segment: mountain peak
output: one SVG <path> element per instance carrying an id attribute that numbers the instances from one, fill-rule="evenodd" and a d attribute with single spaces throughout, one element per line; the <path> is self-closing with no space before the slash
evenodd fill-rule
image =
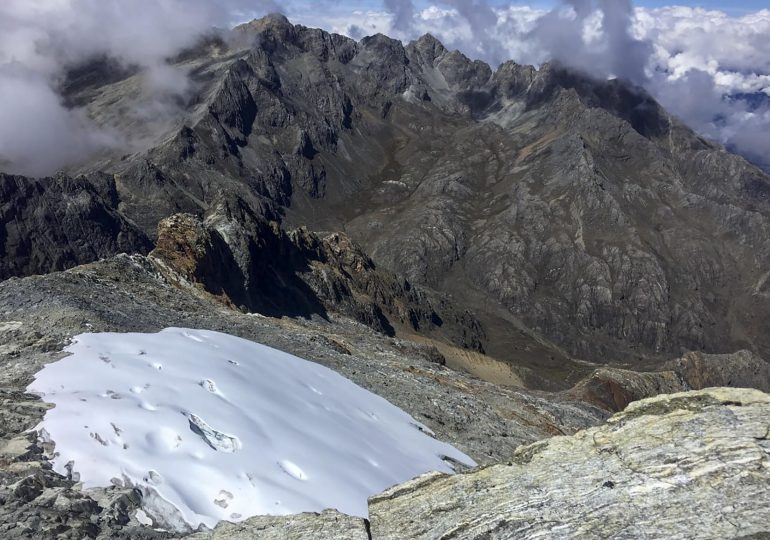
<path id="1" fill-rule="evenodd" d="M 134 157 L 107 156 L 120 177 L 119 209 L 151 239 L 159 221 L 180 210 L 207 219 L 214 199 L 239 200 L 235 220 L 245 222 L 244 231 L 255 231 L 258 219 L 323 230 L 345 229 L 381 267 L 403 275 L 412 283 L 447 292 L 478 290 L 496 300 L 493 309 L 508 313 L 574 357 L 591 361 L 608 357 L 659 358 L 688 349 L 750 348 L 748 342 L 730 336 L 749 335 L 758 354 L 770 350 L 768 327 L 748 320 L 725 321 L 723 314 L 759 300 L 745 291 L 763 290 L 770 252 L 763 230 L 770 225 L 769 179 L 758 171 L 703 141 L 672 119 L 651 97 L 622 81 L 599 80 L 554 63 L 535 68 L 508 62 L 493 72 L 489 65 L 448 49 L 430 33 L 407 45 L 381 34 L 355 41 L 344 37 L 291 24 L 284 15 L 271 15 L 236 27 L 234 54 L 212 55 L 202 49 L 194 62 L 207 68 L 190 76 L 206 100 L 190 111 L 189 131 L 170 133 L 163 144 Z M 463 321 L 468 333 L 451 332 L 453 343 L 480 342 L 489 353 L 513 361 L 524 355 L 505 346 L 509 330 L 482 304 L 478 333 L 473 322 Z M 115 114 L 115 92 L 132 99 L 132 80 L 77 92 L 73 97 L 101 114 Z M 70 259 L 60 257 L 6 268 L 7 274 L 45 271 Z M 746 235 L 744 220 L 762 220 L 744 244 L 732 240 Z M 726 262 L 738 259 L 747 276 L 737 282 Z M 731 286 L 708 294 L 707 284 L 720 279 Z M 266 283 L 243 263 L 248 282 Z M 130 226 L 116 221 L 115 236 Z M 756 304 L 757 318 L 768 310 L 764 304 Z M 77 262 L 87 260 L 87 252 L 71 256 Z M 249 245 L 249 233 L 243 232 L 242 245 Z M 363 318 L 381 319 L 365 310 Z"/>
<path id="2" fill-rule="evenodd" d="M 239 27 L 262 28 L 272 26 L 293 26 L 292 24 L 286 16 L 280 13 L 271 13 L 260 18 L 256 18 L 239 26 Z"/>
<path id="3" fill-rule="evenodd" d="M 412 43 L 417 50 L 427 59 L 433 60 L 447 52 L 447 50 L 443 43 L 430 33 L 426 33 L 418 39 Z"/>
<path id="4" fill-rule="evenodd" d="M 285 15 L 278 13 L 272 13 L 261 18 L 255 19 L 237 26 L 233 30 L 234 34 L 239 37 L 246 35 L 250 36 L 264 32 L 268 30 L 276 31 L 281 34 L 285 34 L 288 31 L 293 30 L 294 26 Z"/>

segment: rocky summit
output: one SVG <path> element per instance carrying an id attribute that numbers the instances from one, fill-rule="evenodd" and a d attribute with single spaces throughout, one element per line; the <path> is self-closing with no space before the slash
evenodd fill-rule
<path id="1" fill-rule="evenodd" d="M 770 360 L 770 177 L 747 161 L 696 135 L 641 89 L 621 80 L 598 80 L 554 62 L 534 68 L 509 61 L 495 68 L 450 50 L 429 34 L 407 44 L 379 34 L 357 40 L 298 25 L 277 14 L 209 35 L 167 60 L 169 68 L 187 74 L 189 84 L 175 96 L 172 116 L 160 122 L 130 114 L 150 102 L 143 70 L 107 57 L 70 66 L 58 87 L 62 102 L 137 143 L 125 148 L 109 148 L 48 179 L 0 175 L 0 538 L 327 538 L 332 539 L 465 538 L 770 538 Z M 73 463 L 66 476 L 52 470 L 57 443 L 36 430 L 50 405 L 25 390 L 44 365 L 60 360 L 75 336 L 89 332 L 157 332 L 170 327 L 208 329 L 249 339 L 326 366 L 404 410 L 427 431 L 471 457 L 480 467 L 450 476 L 428 473 L 370 498 L 368 519 L 326 512 L 258 517 L 189 530 L 160 526 L 143 511 L 145 492 L 124 482 L 85 489 Z"/>

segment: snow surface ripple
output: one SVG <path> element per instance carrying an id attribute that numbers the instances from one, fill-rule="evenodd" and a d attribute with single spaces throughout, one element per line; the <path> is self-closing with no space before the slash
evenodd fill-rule
<path id="1" fill-rule="evenodd" d="M 253 342 L 218 332 L 170 328 L 156 334 L 81 334 L 65 350 L 72 355 L 44 367 L 27 390 L 55 405 L 36 429 L 45 431 L 56 444 L 54 469 L 65 476 L 72 469 L 87 488 L 129 484 L 143 490 L 147 512 L 160 527 L 213 526 L 221 520 L 239 521 L 255 515 L 282 515 L 333 508 L 350 515 L 368 517 L 367 497 L 429 471 L 453 472 L 443 457 L 474 467 L 474 461 L 453 447 L 426 435 L 429 430 L 400 409 L 328 368 Z"/>

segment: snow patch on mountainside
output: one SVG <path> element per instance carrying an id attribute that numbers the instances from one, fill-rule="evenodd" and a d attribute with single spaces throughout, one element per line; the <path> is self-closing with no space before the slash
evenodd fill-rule
<path id="1" fill-rule="evenodd" d="M 242 339 L 217 332 L 170 328 L 156 334 L 82 334 L 66 349 L 71 355 L 42 369 L 28 389 L 54 405 L 37 428 L 57 443 L 53 469 L 62 474 L 72 473 L 88 488 L 114 484 L 135 486 L 144 493 L 144 510 L 157 526 L 176 529 L 195 528 L 201 523 L 212 528 L 220 520 L 239 521 L 255 515 L 281 515 L 334 508 L 351 515 L 367 517 L 367 497 L 433 469 L 451 474 L 450 460 L 472 466 L 476 463 L 458 450 L 429 436 L 429 430 L 403 411 L 324 366 Z"/>

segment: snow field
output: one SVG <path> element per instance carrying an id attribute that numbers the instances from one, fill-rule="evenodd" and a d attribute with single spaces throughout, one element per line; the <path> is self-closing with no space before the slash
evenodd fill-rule
<path id="1" fill-rule="evenodd" d="M 328 368 L 244 339 L 210 331 L 170 328 L 156 334 L 82 334 L 65 350 L 72 355 L 43 368 L 28 389 L 54 405 L 37 428 L 56 443 L 55 471 L 66 475 L 72 469 L 86 488 L 115 484 L 136 486 L 144 493 L 144 514 L 159 527 L 181 530 L 203 524 L 212 528 L 219 520 L 239 521 L 255 515 L 281 515 L 334 508 L 350 515 L 367 517 L 367 497 L 428 471 L 453 472 L 444 457 L 472 466 L 476 463 L 455 448 L 428 436 L 429 430 L 400 409 Z"/>

